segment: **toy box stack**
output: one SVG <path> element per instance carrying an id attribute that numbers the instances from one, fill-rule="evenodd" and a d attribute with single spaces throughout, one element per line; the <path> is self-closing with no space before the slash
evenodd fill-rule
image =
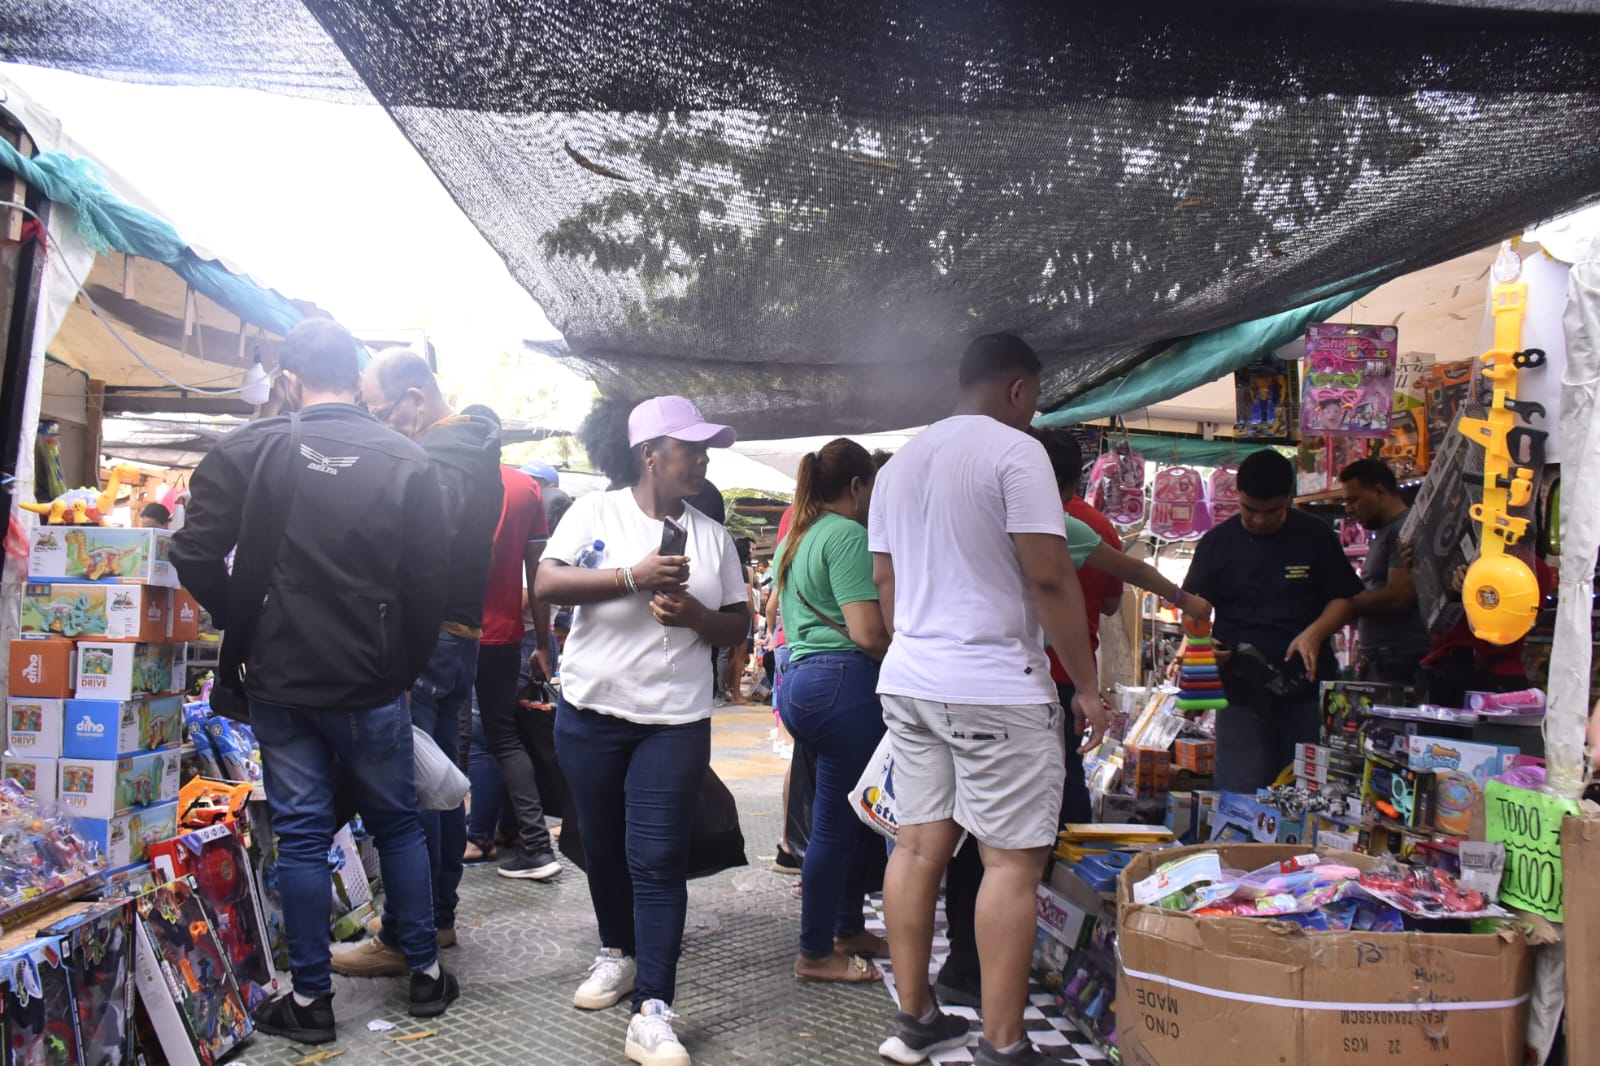
<path id="1" fill-rule="evenodd" d="M 185 736 L 181 691 L 186 687 L 184 646 L 196 633 L 199 609 L 179 587 L 169 556 L 170 534 L 163 530 L 76 526 L 45 526 L 31 530 L 28 575 L 21 611 L 21 636 L 11 647 L 12 682 L 7 702 L 7 757 L 1 770 L 74 819 L 80 836 L 99 847 L 113 867 L 145 862 L 149 843 L 175 835 L 180 747 Z"/>

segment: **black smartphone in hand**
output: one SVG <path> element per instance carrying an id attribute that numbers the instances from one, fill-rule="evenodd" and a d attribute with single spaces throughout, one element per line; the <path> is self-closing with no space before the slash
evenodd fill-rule
<path id="1" fill-rule="evenodd" d="M 671 516 L 664 518 L 663 531 L 660 549 L 660 555 L 664 557 L 680 557 L 686 555 L 687 545 L 687 528 Z"/>

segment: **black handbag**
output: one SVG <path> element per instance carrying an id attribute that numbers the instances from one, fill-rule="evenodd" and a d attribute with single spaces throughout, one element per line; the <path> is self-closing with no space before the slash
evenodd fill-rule
<path id="1" fill-rule="evenodd" d="M 737 807 L 733 795 L 709 766 L 702 781 L 691 831 L 687 872 L 688 879 L 704 878 L 730 868 L 747 865 L 744 839 L 739 824 Z M 581 870 L 586 870 L 586 860 L 576 816 L 563 819 L 559 842 L 560 852 Z"/>
<path id="2" fill-rule="evenodd" d="M 245 674 L 261 606 L 274 573 L 300 471 L 301 423 L 298 411 L 290 413 L 290 440 L 287 452 L 288 474 L 283 498 L 275 501 L 267 491 L 249 497 L 241 517 L 240 540 L 236 548 L 234 570 L 229 587 L 230 623 L 225 631 L 209 702 L 213 714 L 248 723 L 250 716 L 249 702 L 245 687 Z M 240 574 L 239 558 L 249 552 L 251 571 Z M 250 605 L 249 613 L 241 618 L 237 606 Z M 259 466 L 252 481 L 265 484 Z"/>

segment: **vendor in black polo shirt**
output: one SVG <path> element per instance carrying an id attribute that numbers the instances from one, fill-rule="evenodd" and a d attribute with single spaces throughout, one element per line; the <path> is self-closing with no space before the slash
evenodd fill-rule
<path id="1" fill-rule="evenodd" d="M 1215 607 L 1214 636 L 1219 646 L 1224 684 L 1230 704 L 1217 715 L 1216 784 L 1223 791 L 1250 792 L 1269 783 L 1292 762 L 1296 743 L 1315 743 L 1319 734 L 1318 687 L 1310 681 L 1335 678 L 1338 666 L 1328 640 L 1363 587 L 1331 529 L 1313 517 L 1291 509 L 1296 475 L 1292 463 L 1277 451 L 1255 451 L 1240 464 L 1237 480 L 1240 513 L 1210 531 L 1198 542 L 1183 588 L 1210 601 Z"/>

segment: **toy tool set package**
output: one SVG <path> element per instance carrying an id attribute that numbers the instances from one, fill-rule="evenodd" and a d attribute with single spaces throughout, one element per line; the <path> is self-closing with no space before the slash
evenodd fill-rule
<path id="1" fill-rule="evenodd" d="M 97 527 L 41 526 L 30 531 L 29 575 L 30 579 L 63 582 L 100 582 L 177 587 L 178 580 L 170 559 L 170 532 L 164 530 Z"/>
<path id="2" fill-rule="evenodd" d="M 1391 326 L 1320 323 L 1308 328 L 1302 365 L 1301 430 L 1303 435 L 1388 437 L 1394 405 L 1397 330 Z"/>
<path id="3" fill-rule="evenodd" d="M 134 988 L 133 976 L 134 948 L 133 906 L 129 899 L 100 904 L 44 929 L 42 936 L 59 936 L 76 1007 L 77 1037 L 82 1066 L 120 1066 L 129 1060 L 128 1050 L 133 1044 Z"/>
<path id="4" fill-rule="evenodd" d="M 191 880 L 180 879 L 154 888 L 137 899 L 138 929 L 136 975 L 139 1000 L 148 1015 L 163 1054 L 170 1066 L 212 1066 L 239 1046 L 253 1031 L 252 1022 L 210 918 Z"/>

